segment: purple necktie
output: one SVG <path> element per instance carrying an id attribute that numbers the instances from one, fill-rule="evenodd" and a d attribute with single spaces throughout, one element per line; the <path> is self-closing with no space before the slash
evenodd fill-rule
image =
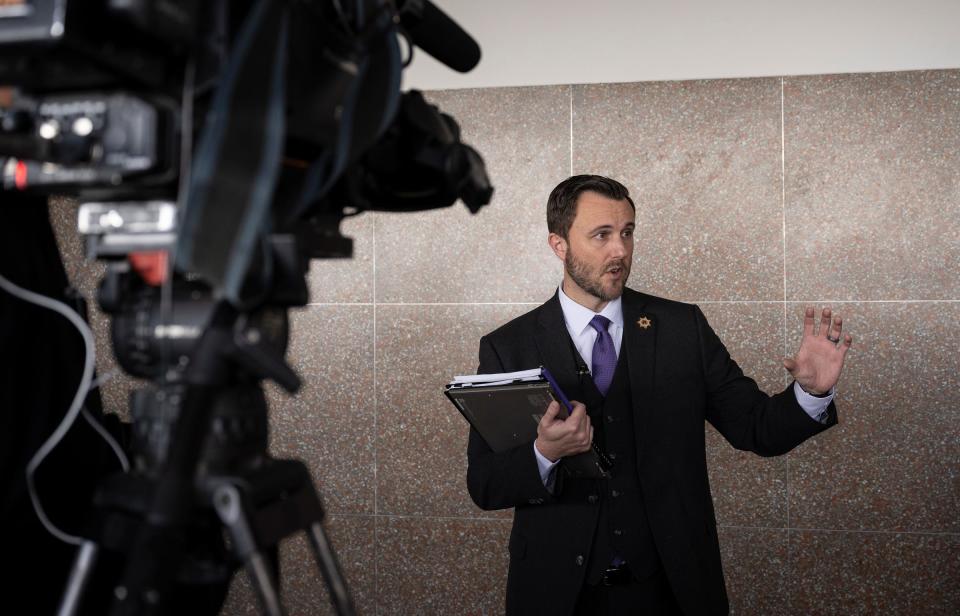
<path id="1" fill-rule="evenodd" d="M 617 355 L 613 341 L 607 329 L 611 321 L 602 315 L 595 315 L 589 324 L 596 330 L 598 335 L 593 347 L 592 356 L 592 374 L 595 385 L 603 396 L 607 394 L 615 372 L 617 361 Z"/>

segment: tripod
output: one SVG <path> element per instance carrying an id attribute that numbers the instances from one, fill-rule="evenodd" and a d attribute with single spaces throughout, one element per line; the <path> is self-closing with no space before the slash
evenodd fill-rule
<path id="1" fill-rule="evenodd" d="M 286 345 L 286 310 L 267 309 L 255 315 L 240 313 L 223 302 L 214 305 L 211 323 L 197 343 L 182 380 L 154 390 L 134 391 L 132 409 L 137 472 L 109 477 L 96 494 L 97 523 L 77 554 L 58 614 L 72 616 L 77 612 L 101 551 L 124 555 L 123 573 L 113 591 L 112 615 L 170 614 L 188 605 L 193 613 L 199 604 L 218 609 L 223 596 L 210 588 L 230 579 L 228 559 L 243 563 L 265 615 L 283 615 L 274 556 L 280 540 L 296 532 L 305 532 L 337 613 L 350 615 L 355 612 L 341 569 L 323 527 L 324 512 L 305 465 L 300 461 L 272 459 L 267 453 L 267 405 L 258 379 L 269 377 L 292 393 L 299 387 L 299 378 L 273 351 Z"/>

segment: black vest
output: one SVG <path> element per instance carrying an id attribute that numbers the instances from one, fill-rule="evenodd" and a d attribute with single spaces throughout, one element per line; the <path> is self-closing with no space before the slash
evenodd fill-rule
<path id="1" fill-rule="evenodd" d="M 627 561 L 635 577 L 642 580 L 656 572 L 660 567 L 660 561 L 648 522 L 638 475 L 632 401 L 627 353 L 621 350 L 615 374 L 605 398 L 601 396 L 589 375 L 583 377 L 581 385 L 587 398 L 588 408 L 594 428 L 594 437 L 612 459 L 614 466 L 609 477 L 595 481 L 600 499 L 600 510 L 588 567 L 587 583 L 595 584 L 599 581 L 602 573 L 618 557 Z"/>

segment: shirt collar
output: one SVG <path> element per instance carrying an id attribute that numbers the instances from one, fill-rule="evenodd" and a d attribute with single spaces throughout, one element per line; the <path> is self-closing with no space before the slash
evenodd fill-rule
<path id="1" fill-rule="evenodd" d="M 560 285 L 559 290 L 559 299 L 565 320 L 572 331 L 578 334 L 582 334 L 596 314 L 602 315 L 608 319 L 615 325 L 622 328 L 623 326 L 622 296 L 610 301 L 598 314 L 593 311 L 581 305 L 567 296 Z"/>

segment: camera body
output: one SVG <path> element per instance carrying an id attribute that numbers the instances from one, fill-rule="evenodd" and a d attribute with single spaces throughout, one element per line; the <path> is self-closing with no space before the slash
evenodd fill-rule
<path id="1" fill-rule="evenodd" d="M 0 6 L 0 178 L 4 190 L 75 196 L 79 202 L 78 219 L 88 258 L 111 261 L 104 285 L 111 292 L 130 287 L 130 301 L 109 300 L 104 310 L 123 319 L 122 307 L 157 301 L 148 288 L 117 282 L 131 270 L 130 255 L 166 253 L 177 296 L 207 284 L 208 303 L 223 295 L 246 311 L 259 302 L 291 307 L 308 301 L 303 276 L 310 258 L 349 258 L 353 241 L 339 233 L 341 220 L 364 210 L 409 211 L 448 206 L 460 197 L 473 213 L 490 201 L 492 190 L 479 154 L 461 141 L 457 121 L 426 102 L 418 92 L 399 93 L 400 37 L 424 39 L 432 53 L 443 53 L 436 40 L 470 40 L 434 6 L 422 0 L 364 3 L 344 1 L 278 0 L 269 4 L 250 0 L 12 0 Z M 271 109 L 282 106 L 282 120 L 268 130 L 263 128 Z M 267 100 L 271 79 L 278 98 Z M 265 159 L 270 148 L 277 150 L 270 164 Z M 129 347 L 118 340 L 118 352 Z"/>
<path id="2" fill-rule="evenodd" d="M 0 7 L 0 112 L 0 156 L 8 157 L 1 170 L 4 189 L 116 199 L 125 195 L 175 195 L 179 102 L 184 62 L 195 47 L 200 29 L 201 3 L 194 1 L 148 0 L 91 0 L 86 2 L 62 0 L 10 0 Z"/>

